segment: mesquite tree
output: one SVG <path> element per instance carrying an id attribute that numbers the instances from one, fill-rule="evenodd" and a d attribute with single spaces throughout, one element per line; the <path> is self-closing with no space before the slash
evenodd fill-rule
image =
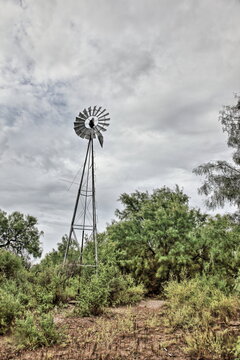
<path id="1" fill-rule="evenodd" d="M 213 209 L 219 206 L 222 207 L 227 202 L 238 207 L 237 214 L 239 218 L 240 210 L 240 96 L 236 96 L 237 100 L 237 104 L 232 106 L 224 106 L 223 110 L 220 113 L 219 119 L 222 125 L 222 130 L 228 134 L 228 146 L 233 148 L 234 151 L 231 163 L 224 161 L 209 162 L 201 165 L 194 169 L 193 172 L 198 175 L 205 175 L 205 181 L 199 190 L 200 194 L 208 196 L 206 203 L 209 208 Z"/>
<path id="2" fill-rule="evenodd" d="M 26 216 L 21 213 L 16 211 L 11 214 L 7 215 L 8 214 L 0 209 L 0 249 L 5 249 L 23 257 L 23 258 L 28 259 L 30 254 L 35 258 L 41 256 L 42 251 L 40 241 L 40 236 L 44 233 L 36 228 L 37 220 L 35 217 L 28 215 Z"/>

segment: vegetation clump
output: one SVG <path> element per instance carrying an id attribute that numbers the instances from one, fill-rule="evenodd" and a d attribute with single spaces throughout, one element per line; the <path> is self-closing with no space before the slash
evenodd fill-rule
<path id="1" fill-rule="evenodd" d="M 217 284 L 211 278 L 203 277 L 197 277 L 190 280 L 185 280 L 180 283 L 173 281 L 168 283 L 165 289 L 167 304 L 166 320 L 173 329 L 179 328 L 183 330 L 186 343 L 186 352 L 193 357 L 198 359 L 202 358 L 221 359 L 233 359 L 237 352 L 239 356 L 238 334 L 229 327 L 230 322 L 238 319 L 240 300 L 236 294 L 227 294 L 218 288 Z"/>
<path id="2" fill-rule="evenodd" d="M 18 319 L 15 326 L 14 331 L 14 337 L 15 341 L 19 348 L 26 348 L 33 349 L 44 346 L 49 346 L 61 342 L 63 339 L 63 333 L 59 331 L 54 323 L 53 318 L 50 314 L 32 315 L 31 313 L 27 313 L 22 319 Z"/>

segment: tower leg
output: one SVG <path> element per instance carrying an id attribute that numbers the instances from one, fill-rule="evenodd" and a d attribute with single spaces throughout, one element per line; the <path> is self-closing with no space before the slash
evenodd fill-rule
<path id="1" fill-rule="evenodd" d="M 94 157 L 93 140 L 92 143 L 92 205 L 93 223 L 93 239 L 95 251 L 95 263 L 96 269 L 97 271 L 98 261 L 98 257 L 97 240 L 97 235 L 96 216 L 96 209 L 95 190 L 95 183 L 94 164 Z"/>
<path id="2" fill-rule="evenodd" d="M 97 237 L 96 214 L 95 187 L 94 160 L 93 137 L 91 136 L 88 143 L 87 149 L 82 172 L 75 204 L 72 218 L 68 240 L 63 262 L 65 264 L 67 260 L 68 255 L 70 246 L 73 238 L 77 241 L 79 245 L 80 249 L 80 255 L 79 257 L 80 267 L 85 266 L 92 266 L 97 267 L 98 262 L 97 245 Z M 86 236 L 91 231 L 92 240 L 94 244 L 94 264 L 83 264 L 84 241 Z M 91 201 L 91 214 L 89 214 L 89 201 Z M 78 237 L 77 234 L 80 230 L 81 234 L 78 241 Z"/>

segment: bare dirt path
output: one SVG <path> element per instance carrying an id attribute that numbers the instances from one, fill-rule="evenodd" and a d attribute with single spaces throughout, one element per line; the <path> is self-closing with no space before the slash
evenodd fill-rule
<path id="1" fill-rule="evenodd" d="M 165 305 L 164 301 L 153 299 L 142 300 L 137 306 L 127 307 L 109 308 L 102 316 L 98 317 L 79 318 L 77 317 L 66 317 L 62 314 L 57 315 L 55 320 L 57 324 L 66 326 L 66 340 L 60 345 L 53 346 L 48 348 L 42 348 L 31 351 L 17 351 L 12 345 L 8 344 L 8 338 L 0 339 L 0 360 L 93 360 L 166 360 L 172 358 L 176 360 L 186 360 L 190 358 L 184 354 L 184 344 L 182 338 L 182 334 L 177 332 L 171 333 L 168 328 L 164 324 L 163 317 Z"/>

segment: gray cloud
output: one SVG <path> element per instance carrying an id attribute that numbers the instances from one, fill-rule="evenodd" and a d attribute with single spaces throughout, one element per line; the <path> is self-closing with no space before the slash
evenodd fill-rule
<path id="1" fill-rule="evenodd" d="M 203 206 L 203 199 L 196 194 L 201 180 L 192 174 L 192 168 L 203 162 L 218 159 L 231 159 L 231 154 L 226 145 L 226 135 L 222 133 L 218 118 L 218 112 L 224 104 L 233 103 L 233 93 L 239 91 L 239 58 L 240 52 L 239 1 L 233 0 L 196 1 L 138 0 L 124 1 L 102 0 L 98 2 L 93 0 L 43 1 L 24 0 L 20 1 L 9 0 L 4 2 L 4 10 L 0 16 L 1 51 L 0 56 L 0 168 L 0 207 L 8 211 L 18 210 L 38 216 L 40 228 L 45 231 L 44 245 L 45 251 L 49 251 L 68 230 L 76 194 L 77 186 L 61 180 L 71 181 L 82 166 L 86 143 L 74 135 L 73 122 L 76 114 L 86 106 L 98 104 L 107 108 L 111 115 L 111 125 L 106 134 L 103 150 L 96 144 L 96 158 L 98 222 L 101 231 L 113 217 L 114 209 L 120 205 L 116 201 L 121 193 L 155 188 L 163 185 L 174 186 L 177 182 L 189 195 L 193 206 Z"/>

